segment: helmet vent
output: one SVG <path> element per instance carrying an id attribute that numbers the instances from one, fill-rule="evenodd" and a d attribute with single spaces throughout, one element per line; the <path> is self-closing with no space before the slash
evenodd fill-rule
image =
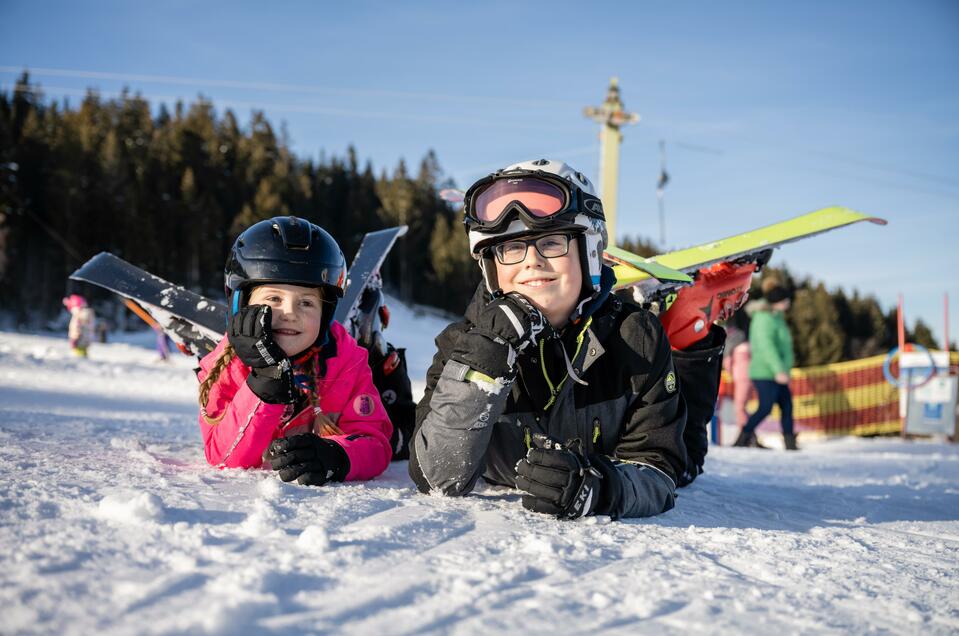
<path id="1" fill-rule="evenodd" d="M 542 166 L 547 165 L 551 162 L 550 161 L 546 159 L 540 159 L 532 162 L 533 165 L 538 166 Z"/>
<path id="2" fill-rule="evenodd" d="M 311 224 L 300 221 L 294 217 L 288 217 L 292 222 L 282 224 L 278 223 L 274 223 L 272 227 L 274 231 L 283 242 L 286 249 L 308 249 L 310 245 Z"/>

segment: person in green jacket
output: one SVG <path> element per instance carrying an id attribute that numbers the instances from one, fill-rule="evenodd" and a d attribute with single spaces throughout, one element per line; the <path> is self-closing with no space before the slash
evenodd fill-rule
<path id="1" fill-rule="evenodd" d="M 793 427 L 792 398 L 789 386 L 789 373 L 794 361 L 792 339 L 784 315 L 790 306 L 789 292 L 777 281 L 765 289 L 764 300 L 754 311 L 749 328 L 749 339 L 751 354 L 749 374 L 758 394 L 759 404 L 757 409 L 750 417 L 740 432 L 734 446 L 748 446 L 759 445 L 755 441 L 755 430 L 771 411 L 774 404 L 780 405 L 781 423 L 786 450 L 798 450 Z"/>

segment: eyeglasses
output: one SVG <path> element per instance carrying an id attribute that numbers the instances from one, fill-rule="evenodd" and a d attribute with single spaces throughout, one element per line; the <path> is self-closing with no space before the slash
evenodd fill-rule
<path id="1" fill-rule="evenodd" d="M 519 263 L 525 260 L 530 245 L 535 246 L 536 251 L 544 258 L 550 259 L 565 256 L 568 252 L 570 236 L 566 234 L 552 234 L 535 238 L 511 240 L 495 245 L 492 249 L 498 261 L 505 266 Z"/>
<path id="2" fill-rule="evenodd" d="M 482 232 L 494 232 L 504 230 L 514 217 L 522 218 L 528 227 L 546 230 L 581 214 L 604 220 L 601 202 L 598 198 L 578 190 L 572 190 L 566 181 L 553 175 L 536 171 L 515 170 L 510 172 L 492 175 L 475 183 L 465 195 L 465 214 L 475 228 Z"/>

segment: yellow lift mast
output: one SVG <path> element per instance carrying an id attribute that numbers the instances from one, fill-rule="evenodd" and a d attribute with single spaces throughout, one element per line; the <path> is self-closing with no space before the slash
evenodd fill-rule
<path id="1" fill-rule="evenodd" d="M 621 126 L 638 122 L 640 118 L 639 114 L 626 112 L 621 100 L 617 77 L 612 77 L 605 100 L 600 107 L 585 107 L 584 115 L 601 125 L 600 140 L 601 151 L 600 172 L 600 194 L 602 198 L 610 244 L 615 245 L 619 149 L 622 139 Z"/>

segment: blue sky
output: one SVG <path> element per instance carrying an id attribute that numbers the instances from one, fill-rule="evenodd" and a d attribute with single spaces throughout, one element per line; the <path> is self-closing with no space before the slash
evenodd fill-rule
<path id="1" fill-rule="evenodd" d="M 244 123 L 253 108 L 263 109 L 275 124 L 284 122 L 298 155 L 343 154 L 350 143 L 379 170 L 392 170 L 401 156 L 414 166 L 431 147 L 447 173 L 460 187 L 507 163 L 543 156 L 565 159 L 596 179 L 598 168 L 597 127 L 581 115 L 582 107 L 601 103 L 610 77 L 618 76 L 626 106 L 643 117 L 639 124 L 625 129 L 619 188 L 619 232 L 659 236 L 655 194 L 660 140 L 665 140 L 670 181 L 666 195 L 667 247 L 682 247 L 744 231 L 835 203 L 889 219 L 888 227 L 857 226 L 780 249 L 772 261 L 836 287 L 877 295 L 888 309 L 903 292 L 909 322 L 920 316 L 941 336 L 943 292 L 952 296 L 951 339 L 959 336 L 959 2 L 882 2 L 350 2 L 61 2 L 5 0 L 0 5 L 0 89 L 9 90 L 21 68 L 30 68 L 49 96 L 77 103 L 88 86 L 112 97 L 125 85 L 155 102 L 191 101 L 201 92 L 221 108 L 232 107 Z"/>

